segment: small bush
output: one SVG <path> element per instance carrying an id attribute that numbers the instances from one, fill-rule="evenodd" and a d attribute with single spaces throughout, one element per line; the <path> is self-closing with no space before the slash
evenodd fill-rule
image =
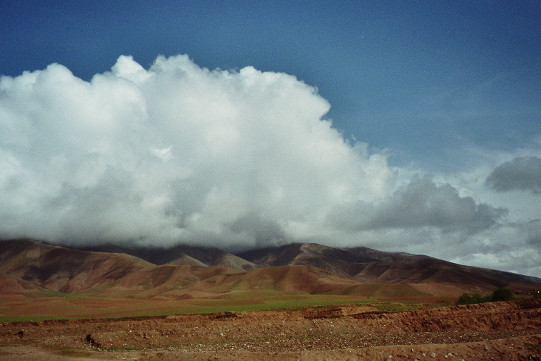
<path id="1" fill-rule="evenodd" d="M 484 297 L 478 294 L 469 294 L 465 293 L 458 298 L 457 305 L 471 304 L 475 304 L 487 302 L 505 301 L 509 301 L 514 299 L 514 294 L 511 290 L 503 288 L 499 288 L 491 294 Z"/>
<path id="2" fill-rule="evenodd" d="M 502 288 L 495 290 L 492 294 L 492 301 L 509 301 L 515 299 L 514 294 L 511 290 L 503 288 Z"/>
<path id="3" fill-rule="evenodd" d="M 461 296 L 460 296 L 457 302 L 458 305 L 471 304 L 475 304 L 479 303 L 486 302 L 486 299 L 484 298 L 479 294 L 469 294 L 465 293 Z"/>

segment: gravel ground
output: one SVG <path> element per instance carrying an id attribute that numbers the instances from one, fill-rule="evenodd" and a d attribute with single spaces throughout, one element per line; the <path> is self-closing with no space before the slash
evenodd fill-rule
<path id="1" fill-rule="evenodd" d="M 294 310 L 242 312 L 201 315 L 190 315 L 111 320 L 97 319 L 92 320 L 27 322 L 0 325 L 0 360 L 161 360 L 374 360 L 541 360 L 541 300 L 524 300 L 515 302 L 505 302 L 404 311 L 376 311 L 368 305 Z"/>

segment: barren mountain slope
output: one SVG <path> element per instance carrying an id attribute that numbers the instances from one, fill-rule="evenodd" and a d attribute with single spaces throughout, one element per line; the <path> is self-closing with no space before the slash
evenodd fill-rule
<path id="1" fill-rule="evenodd" d="M 51 290 L 69 293 L 85 290 L 99 296 L 184 298 L 189 297 L 216 297 L 220 294 L 241 290 L 264 289 L 288 292 L 358 294 L 374 295 L 383 289 L 374 290 L 365 284 L 401 284 L 409 287 L 385 290 L 385 294 L 412 296 L 418 292 L 441 295 L 457 295 L 464 291 L 489 292 L 499 287 L 508 287 L 514 290 L 541 289 L 540 283 L 532 282 L 531 278 L 515 274 L 460 265 L 425 256 L 380 252 L 364 248 L 340 249 L 314 244 L 296 244 L 244 252 L 238 256 L 213 248 L 203 248 L 191 246 L 176 246 L 171 249 L 133 248 L 132 252 L 166 264 L 156 265 L 127 254 L 104 252 L 93 252 L 43 244 L 27 240 L 0 241 L 0 285 L 5 293 L 24 295 L 30 290 Z M 103 247 L 109 251 L 121 249 Z M 413 290 L 409 285 L 415 285 Z"/>
<path id="2" fill-rule="evenodd" d="M 239 256 L 261 266 L 298 265 L 311 265 L 315 267 L 339 273 L 344 275 L 351 276 L 359 272 L 361 268 L 360 264 L 367 261 L 372 260 L 345 250 L 312 243 L 301 244 L 301 242 L 278 247 L 259 249 L 239 253 Z"/>
<path id="3" fill-rule="evenodd" d="M 241 271 L 221 266 L 177 265 L 168 264 L 156 265 L 126 254 L 84 251 L 48 245 L 26 240 L 0 242 L 0 285 L 11 293 L 22 294 L 24 289 L 23 285 L 30 285 L 37 290 L 51 290 L 69 293 L 86 290 L 88 295 L 107 297 L 182 298 L 213 298 L 232 291 L 264 290 L 308 293 L 327 292 L 356 285 L 357 281 L 332 272 L 305 265 L 288 265 L 280 267 L 267 267 L 246 271 Z M 225 253 L 221 255 L 223 263 L 236 265 L 237 257 Z M 194 258 L 192 263 L 199 263 Z"/>
<path id="4" fill-rule="evenodd" d="M 157 265 L 168 264 L 188 265 L 211 266 L 223 266 L 235 270 L 248 270 L 258 267 L 253 263 L 248 261 L 237 256 L 214 247 L 201 247 L 186 245 L 178 245 L 167 248 L 167 247 L 136 246 L 128 247 L 107 244 L 103 245 L 82 248 L 80 249 L 91 251 L 116 252 L 121 252 L 135 256 Z"/>
<path id="5" fill-rule="evenodd" d="M 138 258 L 125 254 L 93 252 L 88 252 L 43 244 L 27 240 L 0 241 L 0 273 L 15 279 L 32 283 L 48 289 L 64 292 L 71 292 L 91 288 L 107 282 L 117 281 L 128 274 L 154 265 Z"/>
<path id="6" fill-rule="evenodd" d="M 238 255 L 261 266 L 296 264 L 304 264 L 350 276 L 363 283 L 435 283 L 465 285 L 465 289 L 476 289 L 480 292 L 485 292 L 500 287 L 509 287 L 519 290 L 540 287 L 540 280 L 518 274 L 461 265 L 422 255 L 413 255 L 405 253 L 392 253 L 378 251 L 363 247 L 340 249 L 314 244 L 297 244 L 254 250 L 241 253 Z"/>

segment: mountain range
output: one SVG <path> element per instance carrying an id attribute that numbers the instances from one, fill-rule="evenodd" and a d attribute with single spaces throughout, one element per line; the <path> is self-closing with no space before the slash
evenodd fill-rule
<path id="1" fill-rule="evenodd" d="M 182 245 L 167 248 L 149 247 L 126 247 L 110 244 L 76 249 L 25 239 L 0 241 L 0 294 L 14 294 L 22 297 L 51 292 L 108 297 L 181 298 L 206 298 L 225 297 L 234 293 L 258 290 L 277 290 L 287 292 L 345 294 L 413 297 L 423 295 L 456 296 L 464 292 L 485 293 L 501 287 L 508 287 L 517 292 L 541 288 L 541 279 L 512 273 L 461 265 L 422 255 L 382 252 L 364 247 L 337 248 L 311 243 L 298 243 L 258 249 L 232 254 L 217 248 Z"/>

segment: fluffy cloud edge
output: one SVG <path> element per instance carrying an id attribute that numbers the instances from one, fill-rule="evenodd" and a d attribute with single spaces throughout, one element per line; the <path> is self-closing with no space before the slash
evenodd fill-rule
<path id="1" fill-rule="evenodd" d="M 502 191 L 529 192 L 538 197 L 538 180 L 525 177 L 539 162 L 538 152 L 515 158 L 483 172 L 486 183 L 455 184 L 447 174 L 436 177 L 415 175 L 415 170 L 390 167 L 387 152 L 369 151 L 368 143 L 349 143 L 325 116 L 331 106 L 313 88 L 289 74 L 259 71 L 249 66 L 238 71 L 202 69 L 186 56 L 159 57 L 147 71 L 129 56 L 121 56 L 110 71 L 95 75 L 89 82 L 79 79 L 63 66 L 55 63 L 45 69 L 0 79 L 0 190 L 0 232 L 3 238 L 25 236 L 66 243 L 99 242 L 135 242 L 166 245 L 180 242 L 246 248 L 295 241 L 315 241 L 335 246 L 366 245 L 374 248 L 421 253 L 527 273 L 538 272 L 538 267 L 530 262 L 520 262 L 520 256 L 503 258 L 518 245 L 524 256 L 540 254 L 540 245 L 527 239 L 529 234 L 539 234 L 538 217 L 509 222 L 505 203 L 492 204 Z"/>

